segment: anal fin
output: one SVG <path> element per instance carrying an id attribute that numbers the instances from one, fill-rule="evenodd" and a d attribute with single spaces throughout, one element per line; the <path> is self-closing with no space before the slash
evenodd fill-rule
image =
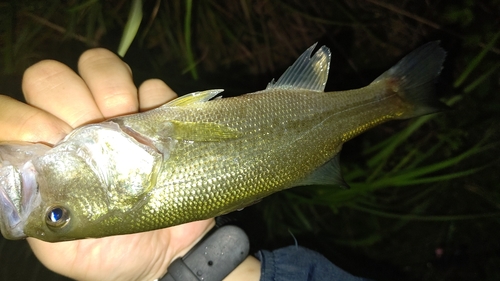
<path id="1" fill-rule="evenodd" d="M 314 171 L 308 176 L 302 180 L 297 183 L 296 186 L 317 185 L 328 185 L 330 186 L 337 185 L 347 189 L 349 186 L 344 180 L 341 173 L 340 164 L 340 158 L 338 153 L 337 155 Z"/>

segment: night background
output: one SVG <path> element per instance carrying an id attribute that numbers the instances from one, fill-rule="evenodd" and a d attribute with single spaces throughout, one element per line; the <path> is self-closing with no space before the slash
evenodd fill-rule
<path id="1" fill-rule="evenodd" d="M 116 52 L 125 33 L 134 39 L 124 58 L 131 67 L 137 87 L 148 78 L 160 78 L 180 95 L 200 90 L 223 88 L 225 97 L 264 89 L 272 78 L 278 78 L 306 48 L 317 42 L 330 48 L 333 54 L 327 91 L 352 89 L 365 86 L 412 50 L 430 41 L 439 40 L 448 54 L 437 86 L 437 95 L 451 110 L 410 120 L 393 121 L 374 128 L 344 145 L 340 161 L 344 178 L 351 188 L 347 190 L 335 187 L 300 187 L 277 193 L 242 211 L 230 214 L 249 234 L 253 250 L 278 248 L 296 243 L 322 253 L 334 263 L 353 274 L 377 280 L 500 280 L 500 95 L 500 0 L 419 1 L 363 0 L 275 0 L 127 1 L 123 0 L 23 1 L 0 1 L 0 93 L 22 100 L 21 81 L 23 70 L 42 59 L 56 59 L 75 69 L 78 58 L 83 51 L 93 47 L 104 47 Z M 0 280 L 68 280 L 49 271 L 36 260 L 26 241 L 9 241 L 0 236 Z M 142 21 L 137 32 L 125 27 L 130 14 L 139 15 L 132 2 L 142 7 Z"/>

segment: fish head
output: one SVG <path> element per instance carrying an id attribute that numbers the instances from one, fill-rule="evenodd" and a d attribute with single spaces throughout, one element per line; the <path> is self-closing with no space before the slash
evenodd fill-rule
<path id="1" fill-rule="evenodd" d="M 92 235 L 88 233 L 98 221 L 100 217 L 105 216 L 109 211 L 106 191 L 99 176 L 92 168 L 81 153 L 70 150 L 63 150 L 57 149 L 33 160 L 33 165 L 36 175 L 36 183 L 38 187 L 39 201 L 37 205 L 31 209 L 29 214 L 25 219 L 23 231 L 26 236 L 40 239 L 46 241 L 61 241 L 87 237 Z"/>
<path id="2" fill-rule="evenodd" d="M 82 127 L 74 131 L 53 148 L 30 160 L 20 172 L 22 181 L 18 184 L 20 190 L 26 189 L 26 183 L 30 189 L 37 191 L 31 196 L 29 208 L 23 202 L 17 203 L 18 217 L 9 213 L 12 208 L 2 207 L 2 222 L 7 217 L 12 216 L 10 225 L 16 224 L 16 228 L 12 228 L 7 238 L 27 236 L 51 242 L 121 234 L 116 232 L 120 225 L 125 223 L 121 219 L 143 203 L 150 189 L 156 184 L 155 179 L 161 165 L 162 155 L 148 145 L 143 144 L 126 134 L 114 123 L 101 123 Z M 12 192 L 5 192 L 12 200 Z M 11 171 L 6 170 L 6 175 Z"/>

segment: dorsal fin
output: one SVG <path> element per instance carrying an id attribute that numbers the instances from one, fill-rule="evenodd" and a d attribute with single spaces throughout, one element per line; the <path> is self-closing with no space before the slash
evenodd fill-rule
<path id="1" fill-rule="evenodd" d="M 323 92 L 328 78 L 331 55 L 329 48 L 322 46 L 313 56 L 312 53 L 317 43 L 316 43 L 310 47 L 295 61 L 293 65 L 289 67 L 281 77 L 275 83 L 274 79 L 269 83 L 266 89 L 271 89 L 275 88 L 288 89 L 292 88 L 312 90 L 313 91 Z"/>
<path id="2" fill-rule="evenodd" d="M 224 91 L 225 90 L 220 89 L 216 89 L 214 90 L 210 90 L 195 92 L 181 96 L 165 104 L 165 106 L 170 107 L 174 107 L 185 106 L 191 104 L 199 103 L 208 101 L 209 100 L 218 94 Z"/>

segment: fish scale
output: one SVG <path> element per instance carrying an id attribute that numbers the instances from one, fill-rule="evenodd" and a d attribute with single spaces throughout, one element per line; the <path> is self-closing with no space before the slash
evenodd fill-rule
<path id="1" fill-rule="evenodd" d="M 442 108 L 433 95 L 433 80 L 439 75 L 445 54 L 436 42 L 431 42 L 414 51 L 367 86 L 359 89 L 336 92 L 324 92 L 330 61 L 330 51 L 324 46 L 313 54 L 313 45 L 275 82 L 271 82 L 265 90 L 231 98 L 214 98 L 222 90 L 211 90 L 193 93 L 178 98 L 150 111 L 116 118 L 100 123 L 77 128 L 55 147 L 43 149 L 27 144 L 21 148 L 29 152 L 16 163 L 11 164 L 16 150 L 0 148 L 0 157 L 12 160 L 0 167 L 0 223 L 1 232 L 6 238 L 17 239 L 29 236 L 48 241 L 59 241 L 142 232 L 213 217 L 248 206 L 271 194 L 287 188 L 303 185 L 346 185 L 341 176 L 338 155 L 344 142 L 375 126 L 388 120 L 409 118 L 438 111 Z M 22 186 L 11 177 L 26 178 Z"/>
<path id="2" fill-rule="evenodd" d="M 247 205 L 268 194 L 288 187 L 308 174 L 315 168 L 333 157 L 338 151 L 338 147 L 345 141 L 358 133 L 382 122 L 401 110 L 400 108 L 389 108 L 383 112 L 371 112 L 367 107 L 379 108 L 364 91 L 360 90 L 358 94 L 365 98 L 359 100 L 358 110 L 365 120 L 356 115 L 351 118 L 361 125 L 354 126 L 341 117 L 342 122 L 334 121 L 336 114 L 349 114 L 348 110 L 353 110 L 352 102 L 341 103 L 349 96 L 354 97 L 357 93 L 351 92 L 323 93 L 302 91 L 298 92 L 279 90 L 265 95 L 274 95 L 292 101 L 287 103 L 280 102 L 278 98 L 267 97 L 266 107 L 258 107 L 254 104 L 261 104 L 265 96 L 256 94 L 245 96 L 241 101 L 234 99 L 230 107 L 223 100 L 217 101 L 222 106 L 214 105 L 202 115 L 194 115 L 200 108 L 183 109 L 182 113 L 171 113 L 175 117 L 163 116 L 158 118 L 166 119 L 173 118 L 190 122 L 213 121 L 234 128 L 248 136 L 224 143 L 218 142 L 178 144 L 171 160 L 166 161 L 166 166 L 171 161 L 177 165 L 175 169 L 165 168 L 165 176 L 158 181 L 168 183 L 164 191 L 158 192 L 159 196 L 152 196 L 153 200 L 168 202 L 169 198 L 162 197 L 173 193 L 168 189 L 195 190 L 196 197 L 185 196 L 183 202 L 202 205 L 202 210 L 183 206 L 175 207 L 176 211 L 195 211 L 199 217 L 207 218 L 223 213 L 228 204 Z M 205 205 L 206 199 L 200 196 L 213 184 L 222 192 L 208 197 L 223 201 L 220 208 L 211 207 L 212 201 Z M 222 159 L 228 155 L 238 155 L 239 160 L 249 166 L 243 165 Z M 342 137 L 321 136 L 323 130 L 336 130 Z M 184 185 L 172 179 L 177 175 L 186 175 Z M 246 118 L 247 114 L 261 117 L 257 123 Z M 210 119 L 207 116 L 215 116 L 210 112 L 217 112 L 226 118 Z M 301 116 L 295 113 L 312 108 L 317 110 L 309 110 L 307 117 Z M 160 203 L 154 203 L 156 213 L 165 209 Z M 217 177 L 222 170 L 231 175 L 227 178 Z M 246 112 L 238 116 L 239 108 L 247 108 Z M 280 147 L 270 151 L 271 144 Z M 190 174 L 186 171 L 199 171 L 199 174 Z M 170 220 L 169 224 L 177 224 L 182 222 Z M 180 220 L 191 214 L 181 214 Z M 377 120 L 373 118 L 374 114 L 381 115 Z M 247 112 L 250 107 L 258 112 Z M 324 120 L 333 120 L 329 126 Z M 288 126 L 292 122 L 301 126 Z M 166 211 L 163 218 L 170 218 Z M 266 129 L 273 132 L 265 135 Z M 245 144 L 253 141 L 252 147 Z M 352 131 L 352 127 L 362 129 Z M 319 129 L 318 124 L 324 125 Z M 135 127 L 136 132 L 141 130 Z"/>

